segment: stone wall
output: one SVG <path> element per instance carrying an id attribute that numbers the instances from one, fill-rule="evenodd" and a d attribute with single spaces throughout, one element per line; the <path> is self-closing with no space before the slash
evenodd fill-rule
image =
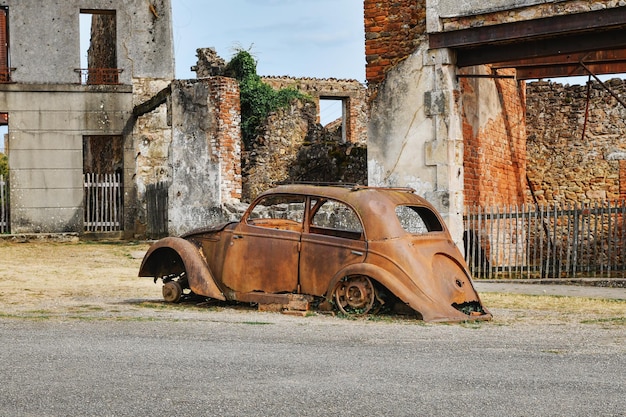
<path id="1" fill-rule="evenodd" d="M 338 135 L 332 131 L 324 128 L 317 122 L 317 110 L 314 102 L 303 100 L 294 100 L 289 107 L 280 109 L 271 114 L 251 147 L 242 153 L 243 200 L 249 202 L 262 192 L 281 182 L 357 182 L 363 184 L 367 184 L 366 153 L 364 144 L 341 143 L 338 139 Z"/>
<path id="2" fill-rule="evenodd" d="M 532 0 L 489 1 L 479 0 L 464 0 L 461 4 L 460 0 L 444 0 L 439 3 L 440 13 L 439 17 L 440 23 L 440 29 L 446 31 L 455 30 L 528 20 L 552 16 L 580 13 L 624 6 L 624 0 L 597 1 L 593 0 L 562 0 L 558 1 Z M 431 26 L 428 31 L 432 31 Z"/>
<path id="3" fill-rule="evenodd" d="M 527 96 L 527 123 L 528 177 L 531 192 L 538 203 L 589 201 L 599 199 L 611 199 L 626 198 L 626 108 L 595 80 L 588 89 L 586 85 L 565 85 L 545 81 L 528 83 Z M 611 79 L 604 84 L 626 102 L 626 80 Z"/>
<path id="4" fill-rule="evenodd" d="M 304 78 L 280 77 L 262 77 L 263 82 L 278 90 L 286 88 L 294 88 L 312 97 L 319 110 L 320 106 L 320 99 L 336 99 L 344 101 L 345 115 L 345 132 L 342 132 L 341 140 L 345 142 L 365 144 L 367 140 L 367 126 L 368 116 L 366 98 L 367 89 L 359 82 L 355 80 L 326 79 Z M 320 122 L 318 113 L 316 119 L 316 123 Z"/>

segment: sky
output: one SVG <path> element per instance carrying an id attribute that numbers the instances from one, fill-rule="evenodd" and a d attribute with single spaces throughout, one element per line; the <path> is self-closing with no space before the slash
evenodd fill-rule
<path id="1" fill-rule="evenodd" d="M 258 75 L 351 79 L 365 82 L 365 68 L 363 6 L 363 0 L 172 0 L 174 45 L 176 64 L 176 78 L 181 79 L 195 78 L 195 72 L 190 71 L 190 67 L 196 64 L 196 48 L 213 47 L 219 56 L 228 62 L 238 50 L 248 50 L 257 61 L 257 71 Z"/>

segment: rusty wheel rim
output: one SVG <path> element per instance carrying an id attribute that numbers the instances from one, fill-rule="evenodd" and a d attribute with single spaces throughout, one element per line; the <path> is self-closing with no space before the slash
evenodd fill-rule
<path id="1" fill-rule="evenodd" d="M 162 291 L 163 297 L 166 302 L 175 303 L 179 302 L 182 296 L 182 288 L 180 284 L 176 281 L 167 281 L 163 286 Z"/>
<path id="2" fill-rule="evenodd" d="M 366 314 L 371 310 L 376 298 L 375 288 L 368 277 L 364 276 L 351 276 L 343 279 L 337 286 L 334 293 L 334 297 L 335 303 L 340 311 L 345 314 L 352 315 L 361 315 Z"/>

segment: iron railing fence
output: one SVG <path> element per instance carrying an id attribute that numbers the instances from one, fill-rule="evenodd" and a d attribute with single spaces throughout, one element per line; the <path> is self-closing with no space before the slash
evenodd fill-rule
<path id="1" fill-rule="evenodd" d="M 3 175 L 0 175 L 0 233 L 10 233 L 9 214 L 9 192 L 8 181 L 6 181 Z"/>
<path id="2" fill-rule="evenodd" d="M 122 183 L 120 174 L 98 174 L 88 173 L 84 175 L 84 227 L 86 232 L 109 232 L 122 230 Z"/>
<path id="3" fill-rule="evenodd" d="M 624 277 L 626 273 L 626 200 L 544 206 L 518 206 L 483 208 L 477 207 L 467 208 L 465 218 L 465 258 L 475 278 L 562 278 L 585 277 Z"/>

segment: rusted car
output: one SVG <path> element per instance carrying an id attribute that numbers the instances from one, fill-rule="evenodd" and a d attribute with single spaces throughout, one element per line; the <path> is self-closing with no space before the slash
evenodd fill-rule
<path id="1" fill-rule="evenodd" d="M 286 309 L 334 309 L 346 314 L 373 314 L 382 308 L 392 311 L 409 310 L 426 321 L 490 320 L 492 316 L 483 306 L 471 280 L 468 268 L 459 250 L 452 240 L 443 221 L 432 205 L 408 188 L 379 188 L 360 186 L 322 186 L 297 184 L 279 186 L 262 194 L 252 203 L 239 221 L 192 231 L 179 237 L 167 237 L 157 241 L 149 249 L 140 267 L 139 276 L 162 279 L 164 300 L 177 303 L 184 296 L 192 294 L 220 300 L 282 306 Z"/>

